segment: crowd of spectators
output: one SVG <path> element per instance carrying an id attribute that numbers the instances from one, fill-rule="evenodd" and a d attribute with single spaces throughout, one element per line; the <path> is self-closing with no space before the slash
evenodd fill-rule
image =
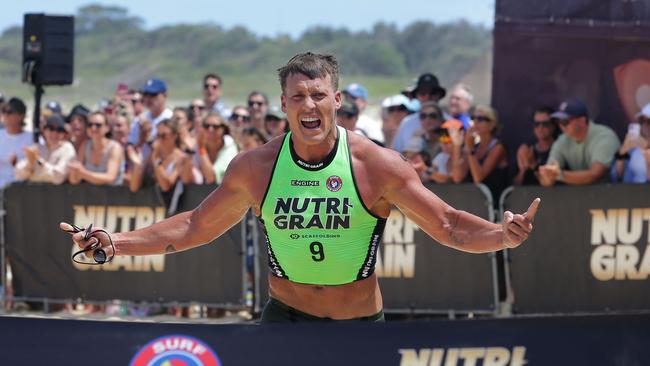
<path id="1" fill-rule="evenodd" d="M 34 143 L 33 133 L 24 132 L 26 107 L 18 97 L 2 101 L 0 139 L 0 187 L 15 181 L 107 185 L 124 185 L 134 192 L 145 186 L 157 186 L 167 200 L 189 184 L 219 184 L 229 163 L 239 152 L 255 148 L 288 131 L 288 123 L 282 109 L 270 105 L 268 96 L 259 90 L 250 92 L 245 104 L 229 108 L 223 101 L 223 82 L 220 76 L 210 73 L 203 78 L 202 96 L 173 109 L 169 107 L 167 83 L 154 77 L 140 87 L 131 89 L 123 83 L 118 86 L 112 99 L 92 109 L 78 103 L 66 113 L 58 102 L 47 102 L 43 108 L 38 142 Z M 539 106 L 531 117 L 531 137 L 516 148 L 516 158 L 510 166 L 507 148 L 499 139 L 500 123 L 497 111 L 489 106 L 475 105 L 471 87 L 461 84 L 453 86 L 448 93 L 434 74 L 424 73 L 412 87 L 383 100 L 377 119 L 368 113 L 369 92 L 362 84 L 352 82 L 342 90 L 342 106 L 337 112 L 338 123 L 347 129 L 364 136 L 376 143 L 404 154 L 425 183 L 484 183 L 496 198 L 509 184 L 551 186 L 559 183 L 573 185 L 607 182 L 648 183 L 650 168 L 650 104 L 644 107 L 630 127 L 622 143 L 610 128 L 592 120 L 587 106 L 579 99 L 569 98 L 557 108 Z"/>

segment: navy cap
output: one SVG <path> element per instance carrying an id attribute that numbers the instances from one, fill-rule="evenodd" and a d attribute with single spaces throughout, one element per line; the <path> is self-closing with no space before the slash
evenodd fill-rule
<path id="1" fill-rule="evenodd" d="M 551 118 L 561 119 L 564 120 L 572 118 L 581 117 L 588 117 L 588 110 L 584 102 L 576 98 L 570 98 L 561 103 L 557 111 L 551 115 Z"/>
<path id="2" fill-rule="evenodd" d="M 45 107 L 55 113 L 60 114 L 62 113 L 62 109 L 61 104 L 55 101 L 51 101 L 47 103 Z"/>
<path id="3" fill-rule="evenodd" d="M 82 104 L 76 104 L 72 109 L 66 119 L 69 123 L 72 118 L 73 117 L 77 115 L 82 117 L 85 121 L 90 113 L 90 110 Z"/>
<path id="4" fill-rule="evenodd" d="M 54 113 L 56 114 L 54 114 L 47 118 L 45 125 L 47 127 L 64 128 L 65 126 L 65 122 L 63 118 L 60 114 L 59 114 Z"/>
<path id="5" fill-rule="evenodd" d="M 166 83 L 162 80 L 160 79 L 154 78 L 146 81 L 143 91 L 144 94 L 153 94 L 164 93 L 167 91 L 167 87 Z"/>
<path id="6" fill-rule="evenodd" d="M 368 92 L 366 88 L 362 85 L 357 83 L 353 83 L 349 85 L 342 92 L 351 96 L 356 99 L 356 98 L 360 98 L 367 101 L 368 99 Z"/>
<path id="7" fill-rule="evenodd" d="M 20 114 L 25 114 L 26 112 L 26 106 L 22 100 L 18 98 L 14 97 L 13 97 L 5 104 L 5 108 L 7 108 L 13 112 Z"/>

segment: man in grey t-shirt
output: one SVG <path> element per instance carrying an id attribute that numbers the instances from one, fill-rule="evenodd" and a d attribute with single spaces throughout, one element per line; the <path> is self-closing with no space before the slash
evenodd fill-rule
<path id="1" fill-rule="evenodd" d="M 539 167 L 540 183 L 544 186 L 552 186 L 559 181 L 571 185 L 584 185 L 602 182 L 607 175 L 614 157 L 620 145 L 619 140 L 613 130 L 606 126 L 590 122 L 587 107 L 583 102 L 577 99 L 569 99 L 561 104 L 559 110 L 550 116 L 556 119 L 563 133 L 552 145 L 547 164 Z"/>

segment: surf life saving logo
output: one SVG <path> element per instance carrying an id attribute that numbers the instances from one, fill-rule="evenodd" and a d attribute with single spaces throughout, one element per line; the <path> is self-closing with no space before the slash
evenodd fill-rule
<path id="1" fill-rule="evenodd" d="M 222 366 L 221 362 L 214 351 L 203 342 L 193 337 L 182 335 L 168 335 L 156 339 L 150 342 L 139 351 L 130 362 L 130 366 Z"/>
<path id="2" fill-rule="evenodd" d="M 335 192 L 339 191 L 341 189 L 342 185 L 342 181 L 340 177 L 336 176 L 331 176 L 327 179 L 326 184 L 326 186 L 330 191 Z"/>

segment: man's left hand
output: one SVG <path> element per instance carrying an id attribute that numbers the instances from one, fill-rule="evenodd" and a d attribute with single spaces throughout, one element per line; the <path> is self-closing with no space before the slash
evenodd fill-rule
<path id="1" fill-rule="evenodd" d="M 508 210 L 504 212 L 502 227 L 504 235 L 504 245 L 509 248 L 514 248 L 518 246 L 527 239 L 533 228 L 532 224 L 541 200 L 540 198 L 536 198 L 531 204 L 528 209 L 524 214 L 514 214 Z"/>

